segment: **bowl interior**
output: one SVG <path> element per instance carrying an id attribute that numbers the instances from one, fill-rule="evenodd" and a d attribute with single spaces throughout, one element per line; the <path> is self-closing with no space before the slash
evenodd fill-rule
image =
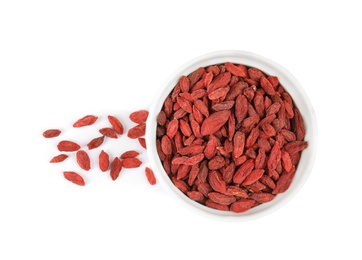
<path id="1" fill-rule="evenodd" d="M 290 72 L 278 64 L 264 57 L 253 53 L 242 51 L 219 51 L 207 54 L 190 61 L 179 68 L 169 77 L 156 95 L 150 108 L 146 132 L 147 151 L 151 166 L 155 173 L 157 179 L 166 190 L 182 205 L 200 214 L 218 219 L 234 221 L 242 221 L 260 217 L 274 211 L 282 206 L 292 198 L 300 189 L 306 181 L 312 169 L 316 155 L 317 141 L 317 126 L 315 113 L 311 104 L 303 88 Z M 187 75 L 200 67 L 205 67 L 210 65 L 223 63 L 227 61 L 248 66 L 257 68 L 269 75 L 277 76 L 281 85 L 289 92 L 302 115 L 304 119 L 306 130 L 306 134 L 304 140 L 308 142 L 308 148 L 303 151 L 297 170 L 289 189 L 285 192 L 276 196 L 271 202 L 265 203 L 251 209 L 243 213 L 236 213 L 228 211 L 222 211 L 213 209 L 200 204 L 190 199 L 177 188 L 174 185 L 164 170 L 158 155 L 156 147 L 156 138 L 157 116 L 162 108 L 165 99 L 173 89 L 182 75 Z"/>

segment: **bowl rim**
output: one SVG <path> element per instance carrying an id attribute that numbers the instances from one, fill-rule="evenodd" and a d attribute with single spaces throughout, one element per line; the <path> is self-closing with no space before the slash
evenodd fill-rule
<path id="1" fill-rule="evenodd" d="M 228 221 L 246 221 L 262 217 L 278 210 L 288 202 L 298 193 L 309 177 L 315 161 L 317 150 L 317 143 L 318 131 L 316 115 L 312 105 L 304 89 L 294 76 L 287 70 L 277 63 L 263 56 L 252 52 L 240 50 L 221 50 L 204 54 L 185 63 L 173 72 L 165 81 L 156 93 L 150 107 L 145 137 L 146 141 L 148 158 L 157 180 L 179 204 L 194 212 L 203 216 L 217 220 Z M 222 211 L 209 208 L 190 199 L 177 188 L 176 188 L 167 174 L 164 170 L 159 158 L 156 147 L 156 138 L 157 116 L 163 105 L 164 100 L 170 93 L 182 75 L 187 75 L 200 67 L 205 67 L 210 65 L 223 63 L 228 61 L 234 63 L 243 64 L 250 67 L 255 67 L 261 70 L 267 74 L 277 76 L 281 84 L 286 90 L 292 96 L 293 100 L 303 116 L 306 127 L 306 133 L 305 140 L 308 141 L 308 148 L 304 150 L 291 185 L 287 191 L 275 197 L 273 201 L 260 205 L 243 213 L 236 213 L 229 211 Z"/>

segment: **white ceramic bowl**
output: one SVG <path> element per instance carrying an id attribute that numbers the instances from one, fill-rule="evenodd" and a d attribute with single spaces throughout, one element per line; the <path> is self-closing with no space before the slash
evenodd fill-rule
<path id="1" fill-rule="evenodd" d="M 299 191 L 306 181 L 312 169 L 316 155 L 317 143 L 317 125 L 315 113 L 307 95 L 300 84 L 289 71 L 273 61 L 256 54 L 244 51 L 228 50 L 230 51 L 220 51 L 209 53 L 194 59 L 188 62 L 175 71 L 168 79 L 156 95 L 150 108 L 147 123 L 146 137 L 147 151 L 151 166 L 156 176 L 157 180 L 180 204 L 193 211 L 205 216 L 227 221 L 243 221 L 257 218 L 273 212 L 284 205 Z M 174 185 L 164 170 L 159 158 L 156 147 L 156 138 L 157 116 L 163 105 L 165 99 L 173 89 L 182 75 L 187 75 L 200 67 L 205 67 L 210 65 L 223 63 L 227 61 L 252 67 L 256 67 L 267 74 L 277 76 L 281 84 L 291 95 L 296 105 L 299 109 L 304 119 L 306 130 L 305 141 L 309 142 L 307 149 L 302 152 L 302 156 L 298 165 L 297 170 L 289 189 L 285 192 L 276 196 L 272 201 L 255 207 L 243 213 L 238 213 L 216 210 L 202 205 L 190 199 L 177 188 Z"/>

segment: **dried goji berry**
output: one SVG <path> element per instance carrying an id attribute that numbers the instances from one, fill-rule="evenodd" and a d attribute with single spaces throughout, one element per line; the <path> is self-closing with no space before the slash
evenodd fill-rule
<path id="1" fill-rule="evenodd" d="M 264 77 L 261 77 L 260 80 L 260 84 L 261 86 L 268 95 L 273 96 L 275 93 L 275 91 L 272 85 L 269 81 L 269 80 Z"/>
<path id="2" fill-rule="evenodd" d="M 188 190 L 187 195 L 190 199 L 200 202 L 202 202 L 206 199 L 205 198 L 201 192 L 197 191 L 189 191 Z"/>
<path id="3" fill-rule="evenodd" d="M 254 80 L 256 81 L 260 81 L 262 79 L 260 78 L 264 76 L 264 75 L 259 69 L 255 68 L 249 68 L 248 71 L 249 77 Z"/>
<path id="4" fill-rule="evenodd" d="M 122 162 L 118 157 L 115 157 L 111 164 L 110 169 L 110 175 L 112 180 L 114 181 L 118 178 L 121 171 L 123 167 Z"/>
<path id="5" fill-rule="evenodd" d="M 124 131 L 124 128 L 122 124 L 119 120 L 119 119 L 114 116 L 108 115 L 108 119 L 110 123 L 114 129 L 118 134 L 122 135 Z"/>
<path id="6" fill-rule="evenodd" d="M 153 172 L 151 168 L 147 167 L 145 167 L 145 174 L 148 181 L 151 185 L 155 185 L 156 183 L 156 179 Z"/>
<path id="7" fill-rule="evenodd" d="M 103 149 L 99 155 L 99 167 L 102 172 L 104 172 L 108 170 L 109 166 L 109 156 Z"/>
<path id="8" fill-rule="evenodd" d="M 99 131 L 101 134 L 108 137 L 117 139 L 118 137 L 116 131 L 114 129 L 106 127 L 107 128 L 101 128 Z"/>
<path id="9" fill-rule="evenodd" d="M 80 127 L 88 126 L 93 124 L 97 121 L 98 117 L 93 115 L 88 115 L 76 121 L 73 125 L 73 127 L 79 128 Z"/>
<path id="10" fill-rule="evenodd" d="M 58 143 L 57 147 L 59 151 L 71 152 L 76 151 L 80 149 L 80 145 L 72 141 L 64 140 Z"/>
<path id="11" fill-rule="evenodd" d="M 232 211 L 237 213 L 241 213 L 246 211 L 249 210 L 253 205 L 254 207 L 255 202 L 254 200 L 246 199 L 241 199 L 231 204 L 230 209 Z"/>
<path id="12" fill-rule="evenodd" d="M 188 92 L 190 87 L 190 81 L 186 76 L 182 76 L 180 79 L 180 88 L 182 92 Z"/>
<path id="13" fill-rule="evenodd" d="M 250 198 L 258 202 L 259 203 L 265 203 L 270 201 L 274 199 L 274 195 L 269 193 L 258 192 L 256 193 L 252 193 L 250 194 Z"/>
<path id="14" fill-rule="evenodd" d="M 289 187 L 291 183 L 294 176 L 294 173 L 289 174 L 287 173 L 283 173 L 278 179 L 276 183 L 276 186 L 272 193 L 275 194 L 279 194 L 285 192 Z"/>
<path id="15" fill-rule="evenodd" d="M 226 70 L 227 70 L 233 74 L 233 75 L 243 77 L 247 77 L 248 75 L 248 73 L 246 67 L 242 65 L 239 65 L 237 66 L 229 62 L 226 62 L 225 64 Z"/>
<path id="16" fill-rule="evenodd" d="M 144 123 L 140 123 L 142 124 L 137 125 L 129 130 L 127 134 L 128 137 L 134 139 L 136 139 L 145 135 L 146 128 L 146 124 Z"/>
<path id="17" fill-rule="evenodd" d="M 175 135 L 179 127 L 179 123 L 177 119 L 174 119 L 170 121 L 167 127 L 166 133 L 168 137 L 172 139 Z"/>
<path id="18" fill-rule="evenodd" d="M 62 132 L 58 129 L 49 129 L 45 131 L 44 131 L 42 135 L 44 136 L 42 137 L 49 138 L 53 138 L 59 136 L 61 133 Z"/>
<path id="19" fill-rule="evenodd" d="M 222 110 L 224 111 L 219 111 L 212 114 L 204 120 L 201 126 L 201 132 L 202 136 L 209 135 L 214 133 L 218 130 L 219 130 L 221 126 L 222 126 L 227 122 L 229 117 L 231 113 L 230 110 Z"/>
<path id="20" fill-rule="evenodd" d="M 230 72 L 226 72 L 224 73 L 223 73 L 214 78 L 212 82 L 207 87 L 208 94 L 214 90 L 219 88 L 224 87 L 228 84 L 231 78 L 231 74 Z"/>
<path id="21" fill-rule="evenodd" d="M 200 153 L 200 154 L 193 156 L 189 157 L 185 156 L 180 157 L 176 157 L 172 160 L 172 164 L 179 164 L 190 165 L 194 165 L 198 163 L 203 160 L 204 156 L 204 154 Z"/>
<path id="22" fill-rule="evenodd" d="M 213 190 L 217 191 L 221 193 L 225 193 L 226 191 L 226 184 L 222 177 L 221 173 L 215 170 L 209 172 L 209 183 Z"/>
<path id="23" fill-rule="evenodd" d="M 177 178 L 172 178 L 172 181 L 177 188 L 181 191 L 186 194 L 189 190 L 190 192 L 190 188 L 184 181 L 176 179 Z"/>
<path id="24" fill-rule="evenodd" d="M 233 178 L 233 182 L 239 184 L 243 182 L 247 176 L 251 173 L 254 168 L 255 164 L 253 159 L 249 159 L 241 165 L 235 173 Z"/>
<path id="25" fill-rule="evenodd" d="M 68 155 L 64 154 L 60 154 L 58 155 L 53 157 L 50 161 L 50 163 L 58 163 L 64 161 L 67 157 L 68 159 Z"/>
<path id="26" fill-rule="evenodd" d="M 78 173 L 70 171 L 64 171 L 63 174 L 66 180 L 70 181 L 75 184 L 81 186 L 85 186 L 85 182 L 82 176 L 81 177 Z"/>
<path id="27" fill-rule="evenodd" d="M 137 157 L 139 154 L 140 153 L 134 150 L 129 150 L 121 154 L 120 158 L 122 159 L 131 158 Z"/>
<path id="28" fill-rule="evenodd" d="M 78 150 L 76 154 L 76 159 L 78 164 L 82 169 L 87 171 L 90 170 L 91 166 L 90 163 L 90 159 L 87 153 L 83 150 Z"/>
<path id="29" fill-rule="evenodd" d="M 87 145 L 87 146 L 89 150 L 97 148 L 102 144 L 104 140 L 104 136 L 100 136 L 100 137 L 95 138 L 90 141 Z"/>
<path id="30" fill-rule="evenodd" d="M 236 199 L 235 197 L 231 195 L 227 195 L 217 192 L 210 192 L 208 195 L 209 199 L 210 199 L 215 202 L 219 204 L 225 205 L 229 205 L 236 201 Z"/>
<path id="31" fill-rule="evenodd" d="M 142 163 L 139 159 L 135 158 L 127 158 L 123 160 L 122 159 L 122 164 L 124 168 L 138 168 Z"/>
<path id="32" fill-rule="evenodd" d="M 139 139 L 138 137 L 138 140 L 141 146 L 145 149 L 147 149 L 146 142 L 145 138 L 140 137 Z"/>
<path id="33" fill-rule="evenodd" d="M 137 124 L 140 124 L 146 122 L 146 121 L 148 117 L 149 112 L 146 110 L 137 110 L 139 111 L 132 112 L 129 117 L 131 121 Z"/>
<path id="34" fill-rule="evenodd" d="M 205 205 L 211 208 L 213 208 L 219 210 L 228 211 L 229 209 L 230 208 L 226 205 L 223 205 L 215 202 L 209 199 L 205 201 Z"/>
<path id="35" fill-rule="evenodd" d="M 226 191 L 225 193 L 226 195 L 230 195 L 243 198 L 248 198 L 248 196 L 247 192 L 240 188 L 241 187 L 235 186 L 228 186 Z"/>
<path id="36" fill-rule="evenodd" d="M 247 176 L 243 182 L 243 185 L 248 185 L 252 184 L 258 180 L 262 177 L 264 173 L 264 169 L 256 169 L 254 170 Z"/>

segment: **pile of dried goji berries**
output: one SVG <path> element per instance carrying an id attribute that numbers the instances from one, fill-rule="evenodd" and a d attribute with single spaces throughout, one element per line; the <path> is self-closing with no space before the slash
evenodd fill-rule
<path id="1" fill-rule="evenodd" d="M 272 201 L 274 196 L 286 191 L 290 186 L 303 150 L 308 146 L 304 140 L 305 132 L 304 121 L 290 94 L 281 86 L 276 76 L 268 75 L 256 68 L 227 62 L 198 69 L 187 76 L 183 76 L 166 99 L 157 119 L 157 149 L 164 168 L 175 186 L 193 200 L 212 208 L 237 212 L 243 212 L 262 203 Z"/>
<path id="2" fill-rule="evenodd" d="M 99 169 L 103 172 L 109 171 L 111 179 L 115 180 L 118 178 L 122 168 L 136 168 L 140 167 L 142 163 L 137 157 L 140 153 L 134 150 L 129 150 L 123 153 L 119 156 L 115 156 L 111 161 L 109 154 L 103 150 L 101 150 L 98 157 L 98 161 Z M 91 168 L 91 161 L 90 157 L 85 149 L 81 149 L 81 146 L 76 142 L 68 140 L 61 140 L 57 146 L 59 152 L 63 152 L 53 157 L 50 161 L 50 163 L 59 163 L 68 158 L 68 153 L 76 152 L 76 162 L 83 171 L 89 171 Z M 109 126 L 99 129 L 100 136 L 94 138 L 87 143 L 87 149 L 90 150 L 100 147 L 103 143 L 105 138 L 117 139 L 118 135 L 122 135 L 124 132 L 124 127 L 120 120 L 114 116 L 108 115 Z M 131 121 L 138 124 L 127 131 L 127 136 L 132 139 L 137 139 L 142 147 L 146 150 L 146 143 L 144 138 L 146 126 L 145 122 L 146 122 L 148 115 L 148 111 L 144 110 L 132 112 L 129 117 Z M 78 185 L 83 186 L 86 184 L 81 174 L 75 171 L 64 171 L 63 174 L 66 179 Z M 98 119 L 98 116 L 88 115 L 76 121 L 73 125 L 74 128 L 84 127 L 93 125 Z M 50 129 L 43 132 L 43 136 L 46 138 L 53 138 L 58 137 L 62 132 L 58 129 Z M 152 186 L 157 182 L 152 171 L 149 167 L 145 167 L 144 171 L 148 181 Z"/>

